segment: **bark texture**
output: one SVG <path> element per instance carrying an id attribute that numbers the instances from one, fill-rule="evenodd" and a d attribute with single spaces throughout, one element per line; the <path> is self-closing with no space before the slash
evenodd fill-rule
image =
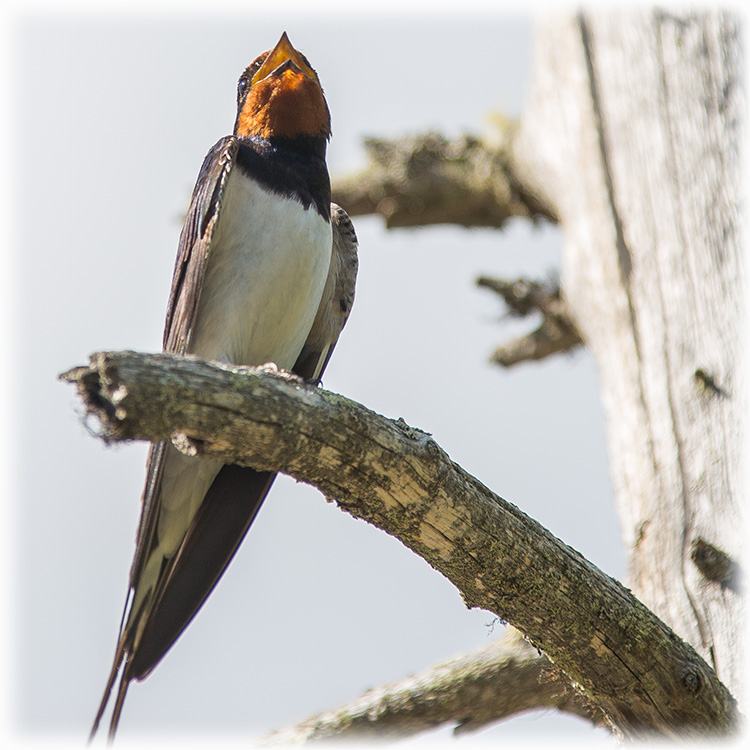
<path id="1" fill-rule="evenodd" d="M 564 230 L 563 292 L 576 326 L 597 361 L 608 428 L 608 447 L 617 505 L 630 558 L 630 583 L 641 598 L 709 661 L 739 699 L 742 695 L 744 617 L 737 582 L 744 533 L 740 506 L 747 496 L 743 478 L 745 398 L 745 265 L 741 250 L 740 196 L 744 105 L 738 18 L 722 13 L 629 12 L 546 18 L 536 28 L 534 73 L 530 101 L 514 144 L 516 160 L 527 163 L 536 187 L 553 206 Z"/>
<path id="2" fill-rule="evenodd" d="M 106 440 L 171 439 L 185 452 L 282 472 L 315 486 L 346 511 L 373 524 L 401 540 L 457 586 L 468 606 L 482 606 L 516 627 L 600 707 L 619 731 L 630 737 L 726 733 L 736 725 L 734 700 L 705 662 L 628 591 L 515 507 L 489 490 L 451 461 L 427 433 L 378 415 L 342 397 L 307 385 L 295 377 L 260 368 L 242 368 L 165 354 L 147 355 L 124 352 L 92 355 L 91 366 L 72 369 L 62 377 L 75 385 L 89 412 L 100 418 Z"/>

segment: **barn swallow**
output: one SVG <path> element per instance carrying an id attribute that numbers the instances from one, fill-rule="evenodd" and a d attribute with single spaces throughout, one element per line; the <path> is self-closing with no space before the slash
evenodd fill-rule
<path id="1" fill-rule="evenodd" d="M 162 344 L 167 352 L 246 365 L 273 363 L 317 385 L 353 304 L 357 267 L 357 239 L 348 214 L 330 201 L 330 183 L 325 158 L 330 131 L 330 114 L 317 74 L 284 33 L 276 46 L 256 59 L 239 77 L 234 134 L 221 139 L 205 157 L 180 237 Z M 275 478 L 275 473 L 184 456 L 169 442 L 151 444 L 135 552 L 114 661 L 91 734 L 95 735 L 119 672 L 120 678 L 109 732 L 113 740 L 129 684 L 148 676 L 194 617 L 225 570 L 254 519 Z"/>

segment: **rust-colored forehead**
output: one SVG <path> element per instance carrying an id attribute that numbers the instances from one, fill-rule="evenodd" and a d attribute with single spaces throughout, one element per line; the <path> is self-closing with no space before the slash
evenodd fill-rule
<path id="1" fill-rule="evenodd" d="M 240 77 L 240 81 L 244 80 L 250 83 L 255 74 L 261 67 L 266 58 L 270 54 L 271 50 L 267 50 L 253 60 L 253 62 L 245 69 Z"/>
<path id="2" fill-rule="evenodd" d="M 272 50 L 267 50 L 261 54 L 250 64 L 246 70 L 246 73 L 250 73 L 254 74 L 260 68 L 262 64 L 268 56 Z"/>

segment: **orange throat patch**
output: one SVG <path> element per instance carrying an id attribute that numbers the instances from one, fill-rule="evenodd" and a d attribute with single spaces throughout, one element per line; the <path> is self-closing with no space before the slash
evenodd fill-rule
<path id="1" fill-rule="evenodd" d="M 235 135 L 242 137 L 256 136 L 267 139 L 273 137 L 293 138 L 299 136 L 323 137 L 328 138 L 330 134 L 330 117 L 320 85 L 302 72 L 297 70 L 288 69 L 277 75 L 273 74 L 255 84 L 249 92 L 237 119 Z"/>

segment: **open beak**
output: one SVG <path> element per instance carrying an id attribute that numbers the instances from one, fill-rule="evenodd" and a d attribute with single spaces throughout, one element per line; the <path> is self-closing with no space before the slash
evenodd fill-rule
<path id="1" fill-rule="evenodd" d="M 251 81 L 251 86 L 255 85 L 267 77 L 283 64 L 289 62 L 293 63 L 297 68 L 310 78 L 316 81 L 318 80 L 316 73 L 311 69 L 302 56 L 291 44 L 285 31 L 277 45 L 273 48 L 260 68 L 253 77 Z"/>

